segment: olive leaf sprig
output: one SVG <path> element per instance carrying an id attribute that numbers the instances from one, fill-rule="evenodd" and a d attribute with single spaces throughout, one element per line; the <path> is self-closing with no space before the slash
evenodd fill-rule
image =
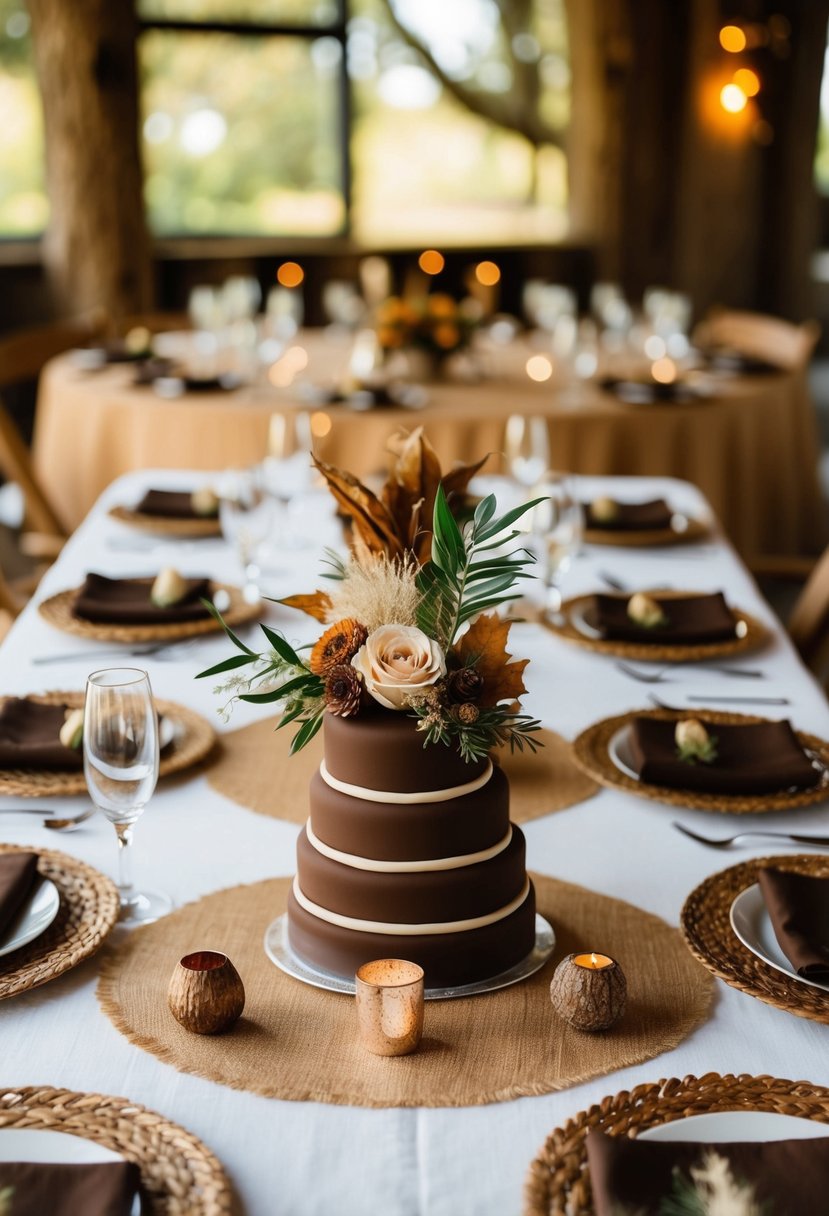
<path id="1" fill-rule="evenodd" d="M 543 499 L 537 498 L 496 517 L 496 501 L 493 494 L 483 498 L 476 508 L 472 520 L 461 529 L 452 514 L 441 485 L 435 499 L 431 558 L 418 572 L 417 585 L 422 597 L 417 613 L 417 626 L 447 651 L 456 640 L 461 627 L 472 618 L 514 598 L 511 592 L 519 578 L 532 577 L 529 570 L 536 557 L 523 547 L 506 554 L 495 552 L 522 534 L 512 526 Z"/>
<path id="2" fill-rule="evenodd" d="M 237 673 L 220 690 L 233 690 L 231 701 L 239 700 L 254 704 L 280 703 L 282 711 L 277 730 L 295 721 L 299 728 L 292 741 L 291 755 L 300 750 L 316 735 L 322 724 L 325 707 L 324 695 L 325 689 L 324 681 L 310 670 L 309 666 L 283 636 L 260 622 L 260 626 L 271 648 L 261 653 L 250 648 L 227 626 L 220 613 L 208 599 L 201 601 L 219 623 L 240 653 L 229 658 L 198 674 L 196 678 L 204 678 L 232 672 Z M 241 669 L 252 666 L 253 672 L 241 674 Z"/>

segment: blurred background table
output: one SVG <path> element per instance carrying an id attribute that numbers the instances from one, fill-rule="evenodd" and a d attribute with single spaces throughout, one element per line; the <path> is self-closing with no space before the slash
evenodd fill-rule
<path id="1" fill-rule="evenodd" d="M 818 553 L 825 542 L 825 522 L 817 471 L 818 441 L 804 371 L 706 378 L 708 395 L 687 403 L 627 404 L 592 381 L 563 385 L 554 378 L 539 383 L 528 376 L 527 359 L 538 352 L 520 340 L 489 354 L 488 374 L 477 382 L 442 380 L 427 384 L 422 408 L 380 407 L 364 410 L 315 403 L 305 395 L 310 386 L 335 386 L 347 367 L 350 343 L 318 331 L 304 331 L 260 381 L 232 391 L 190 392 L 173 399 L 162 398 L 152 388 L 135 386 L 133 365 L 115 364 L 96 371 L 81 370 L 68 355 L 52 360 L 41 379 L 34 444 L 35 465 L 67 527 L 75 528 L 107 484 L 122 473 L 146 467 L 212 468 L 250 465 L 266 454 L 271 414 L 298 408 L 310 410 L 315 449 L 320 457 L 362 476 L 373 471 L 389 437 L 401 427 L 423 426 L 446 465 L 475 453 L 502 451 L 505 422 L 512 413 L 547 417 L 552 466 L 590 475 L 670 475 L 694 482 L 708 498 L 742 555 Z"/>

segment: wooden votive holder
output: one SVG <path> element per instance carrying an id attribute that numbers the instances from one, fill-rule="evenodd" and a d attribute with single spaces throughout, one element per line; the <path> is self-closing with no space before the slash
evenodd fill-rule
<path id="1" fill-rule="evenodd" d="M 620 964 L 608 956 L 595 953 L 569 954 L 558 964 L 550 986 L 551 1000 L 556 1011 L 568 1024 L 581 1031 L 594 1032 L 608 1029 L 623 1016 L 626 1005 L 626 980 Z"/>
<path id="2" fill-rule="evenodd" d="M 171 977 L 168 989 L 168 1003 L 173 1016 L 189 1031 L 199 1034 L 216 1034 L 231 1028 L 241 1015 L 245 1004 L 245 990 L 240 976 L 226 955 L 216 951 L 202 950 L 184 956 L 177 965 Z"/>
<path id="3" fill-rule="evenodd" d="M 369 962 L 360 967 L 355 976 L 358 1031 L 363 1045 L 374 1054 L 384 1056 L 399 1056 L 416 1051 L 422 1036 L 424 1009 L 424 970 L 415 963 L 397 959 L 385 959 Z"/>

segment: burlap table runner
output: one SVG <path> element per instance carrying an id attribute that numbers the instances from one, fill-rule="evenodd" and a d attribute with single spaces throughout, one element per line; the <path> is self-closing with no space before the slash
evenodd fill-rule
<path id="1" fill-rule="evenodd" d="M 289 750 L 293 731 L 291 727 L 275 730 L 278 719 L 270 718 L 220 736 L 218 755 L 208 774 L 210 785 L 227 798 L 260 814 L 303 824 L 308 816 L 308 785 L 322 758 L 322 740 L 320 734 L 298 754 L 290 757 Z M 511 782 L 511 820 L 520 824 L 549 813 L 567 808 L 594 795 L 600 787 L 576 766 L 569 742 L 550 730 L 541 730 L 538 737 L 544 745 L 538 752 L 500 752 L 499 759 Z"/>
<path id="2" fill-rule="evenodd" d="M 357 1041 L 353 998 L 314 989 L 285 975 L 266 958 L 262 944 L 266 926 L 284 909 L 290 879 L 277 879 L 216 892 L 140 930 L 105 956 L 97 993 L 103 1009 L 127 1039 L 177 1068 L 237 1088 L 283 1099 L 372 1107 L 433 1107 L 472 1106 L 559 1090 L 654 1057 L 676 1046 L 707 1017 L 714 981 L 691 956 L 678 933 L 660 919 L 623 902 L 557 880 L 535 876 L 539 909 L 556 928 L 555 956 L 533 977 L 513 987 L 472 998 L 427 1002 L 423 1043 L 416 1054 L 395 1059 L 373 1057 Z M 202 948 L 224 951 L 245 981 L 247 1000 L 243 1018 L 229 1034 L 202 1038 L 186 1032 L 167 1009 L 166 992 L 170 976 L 181 955 Z M 605 1034 L 589 1035 L 572 1030 L 553 1013 L 548 986 L 556 961 L 576 949 L 603 951 L 618 959 L 627 973 L 629 1008 L 621 1023 Z"/>

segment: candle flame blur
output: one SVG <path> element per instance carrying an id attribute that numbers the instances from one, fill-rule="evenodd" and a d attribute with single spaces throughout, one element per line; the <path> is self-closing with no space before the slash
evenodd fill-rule
<path id="1" fill-rule="evenodd" d="M 669 358 L 665 357 L 654 361 L 651 368 L 651 373 L 654 380 L 662 384 L 670 384 L 676 381 L 677 377 L 677 368 L 675 362 Z"/>
<path id="2" fill-rule="evenodd" d="M 746 94 L 742 88 L 737 84 L 734 82 L 724 85 L 720 92 L 720 101 L 723 108 L 727 113 L 737 114 L 744 110 L 747 104 L 748 99 Z"/>
<path id="3" fill-rule="evenodd" d="M 720 44 L 725 51 L 732 53 L 738 53 L 744 50 L 747 42 L 745 33 L 739 26 L 731 25 L 727 25 L 722 27 L 719 33 L 719 38 Z"/>
<path id="4" fill-rule="evenodd" d="M 526 369 L 527 374 L 530 379 L 537 382 L 543 382 L 549 380 L 553 373 L 553 365 L 551 360 L 547 357 L 543 355 L 534 355 L 527 360 Z"/>
<path id="5" fill-rule="evenodd" d="M 761 84 L 760 80 L 756 72 L 748 68 L 740 68 L 734 73 L 733 82 L 745 93 L 747 97 L 754 97 L 760 92 Z"/>
<path id="6" fill-rule="evenodd" d="M 418 260 L 419 267 L 425 273 L 429 275 L 438 275 L 444 268 L 445 260 L 442 254 L 436 250 L 430 249 L 422 252 Z"/>
<path id="7" fill-rule="evenodd" d="M 479 283 L 485 286 L 492 286 L 498 283 L 501 277 L 501 273 L 499 268 L 496 263 L 487 260 L 479 263 L 476 267 L 475 272 L 475 276 Z"/>
<path id="8" fill-rule="evenodd" d="M 289 261 L 281 264 L 278 269 L 276 276 L 279 283 L 282 287 L 293 288 L 299 286 L 304 280 L 304 272 L 301 266 L 295 262 Z"/>

